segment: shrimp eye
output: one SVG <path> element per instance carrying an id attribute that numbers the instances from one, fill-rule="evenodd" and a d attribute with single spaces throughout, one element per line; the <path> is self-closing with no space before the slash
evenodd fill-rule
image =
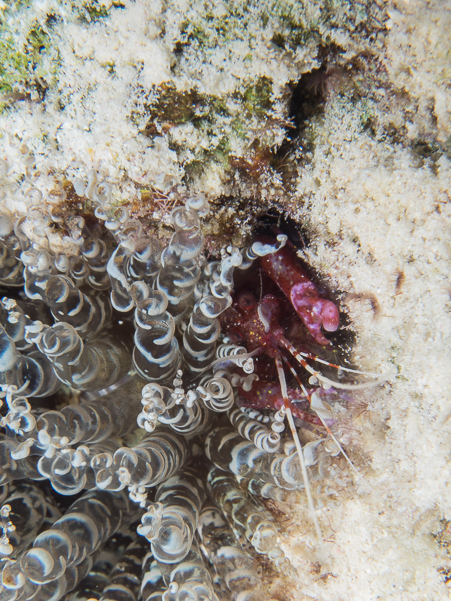
<path id="1" fill-rule="evenodd" d="M 253 294 L 249 293 L 244 293 L 239 296 L 238 303 L 239 308 L 245 312 L 248 312 L 255 308 L 257 304 L 256 300 Z"/>

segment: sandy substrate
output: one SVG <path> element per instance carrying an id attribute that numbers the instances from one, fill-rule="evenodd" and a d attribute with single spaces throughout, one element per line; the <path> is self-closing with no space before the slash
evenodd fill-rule
<path id="1" fill-rule="evenodd" d="M 328 275 L 334 288 L 347 291 L 342 298 L 358 337 L 354 358 L 365 370 L 398 373 L 385 387 L 366 392 L 361 401 L 368 406 L 352 424 L 359 433 L 350 431 L 349 435 L 371 460 L 366 480 L 372 491 L 344 500 L 339 507 L 323 512 L 323 523 L 333 542 L 327 544 L 332 561 L 330 571 L 336 577 L 308 587 L 308 595 L 320 599 L 447 599 L 447 588 L 437 570 L 448 567 L 449 559 L 445 552 L 446 536 L 435 536 L 447 526 L 442 520 L 449 516 L 449 474 L 450 366 L 449 341 L 451 336 L 449 270 L 450 162 L 442 157 L 435 173 L 427 166 L 418 167 L 407 150 L 373 142 L 368 136 L 353 135 L 353 114 L 340 122 L 334 119 L 331 106 L 331 122 L 325 123 L 327 135 L 316 149 L 312 166 L 300 174 L 298 190 L 311 199 L 308 208 L 301 212 L 315 233 L 313 246 L 306 252 L 309 262 Z M 308 552 L 302 556 L 308 562 Z"/>

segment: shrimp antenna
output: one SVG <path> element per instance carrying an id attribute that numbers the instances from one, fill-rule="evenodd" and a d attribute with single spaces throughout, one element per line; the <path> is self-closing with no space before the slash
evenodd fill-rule
<path id="1" fill-rule="evenodd" d="M 260 283 L 260 293 L 259 302 L 261 302 L 263 295 L 263 286 L 262 271 L 260 267 L 259 271 Z"/>
<path id="2" fill-rule="evenodd" d="M 371 377 L 379 378 L 379 379 L 383 377 L 388 378 L 390 374 L 386 374 L 386 375 L 378 373 L 368 372 L 363 371 L 349 368 L 331 363 L 325 360 L 324 360 L 317 356 L 309 353 L 298 351 L 299 354 L 303 357 L 323 364 L 337 369 L 343 371 Z"/>
<path id="3" fill-rule="evenodd" d="M 294 422 L 289 401 L 285 375 L 280 357 L 275 358 L 284 406 L 288 421 L 299 458 L 306 492 L 308 501 L 309 509 L 311 513 L 317 536 L 321 549 L 324 553 L 324 547 L 322 534 L 316 514 L 310 487 L 307 470 L 300 441 Z"/>
<path id="4" fill-rule="evenodd" d="M 307 390 L 299 378 L 294 368 L 291 366 L 286 357 L 282 356 L 282 358 L 294 376 L 310 404 L 312 409 L 317 415 L 330 436 L 352 469 L 359 479 L 363 479 L 363 476 L 359 473 L 338 441 L 326 423 L 323 414 L 325 414 L 327 410 L 320 398 L 319 400 L 318 394 L 314 396 L 309 394 Z"/>
<path id="5" fill-rule="evenodd" d="M 331 364 L 312 355 L 299 352 L 284 336 L 280 335 L 276 338 L 280 345 L 290 352 L 293 357 L 312 375 L 329 387 L 333 387 L 337 389 L 348 390 L 360 390 L 376 386 L 384 382 L 388 379 L 389 375 L 382 375 L 373 382 L 368 382 L 357 384 L 344 384 L 331 380 L 315 370 L 306 362 L 303 356 L 316 360 L 331 366 L 348 371 L 352 371 L 355 373 L 361 373 L 365 375 L 374 375 L 372 374 L 364 374 L 364 372 L 359 372 Z"/>

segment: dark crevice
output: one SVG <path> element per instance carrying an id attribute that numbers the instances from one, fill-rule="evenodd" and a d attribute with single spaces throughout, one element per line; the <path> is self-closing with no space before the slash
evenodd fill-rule
<path id="1" fill-rule="evenodd" d="M 291 85 L 291 99 L 289 105 L 289 118 L 293 123 L 295 128 L 287 130 L 287 139 L 292 141 L 300 135 L 305 128 L 308 121 L 317 116 L 323 113 L 325 103 L 330 92 L 333 80 L 343 72 L 343 67 L 338 65 L 337 61 L 344 52 L 344 49 L 334 43 L 327 46 L 320 46 L 318 50 L 318 57 L 322 62 L 320 67 L 302 75 L 298 82 Z"/>
<path id="2" fill-rule="evenodd" d="M 286 128 L 285 140 L 273 155 L 272 165 L 277 171 L 284 166 L 286 158 L 293 151 L 294 143 L 301 141 L 305 151 L 311 150 L 308 143 L 304 139 L 304 133 L 312 119 L 323 114 L 325 104 L 331 91 L 344 73 L 344 67 L 334 65 L 334 57 L 340 52 L 338 48 L 323 49 L 323 63 L 320 67 L 302 75 L 298 82 L 289 86 L 289 91 L 291 95 L 288 108 L 288 119 L 292 126 Z"/>
<path id="3" fill-rule="evenodd" d="M 258 216 L 254 231 L 254 235 L 276 236 L 279 234 L 283 234 L 287 235 L 290 242 L 296 249 L 302 249 L 308 247 L 310 243 L 307 231 L 288 215 L 279 212 L 273 208 Z"/>
<path id="4" fill-rule="evenodd" d="M 287 131 L 287 139 L 294 140 L 304 129 L 307 121 L 318 115 L 322 114 L 327 94 L 326 84 L 328 77 L 327 66 L 323 63 L 321 67 L 303 75 L 299 81 L 292 89 L 292 94 L 289 106 L 289 118 L 296 127 Z"/>

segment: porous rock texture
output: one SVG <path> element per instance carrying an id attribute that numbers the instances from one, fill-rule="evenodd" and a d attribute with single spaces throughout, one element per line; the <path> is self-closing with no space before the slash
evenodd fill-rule
<path id="1" fill-rule="evenodd" d="M 261 212 L 278 210 L 295 220 L 309 242 L 301 252 L 339 299 L 349 329 L 356 334 L 353 361 L 362 369 L 393 374 L 386 385 L 355 396 L 344 419 L 343 441 L 366 480 L 337 491 L 336 504 L 317 510 L 325 539 L 325 555 L 320 552 L 306 508 L 283 508 L 292 518 L 284 548 L 299 571 L 299 585 L 286 594 L 297 600 L 446 599 L 451 562 L 447 547 L 451 545 L 448 455 L 450 439 L 450 299 L 451 127 L 450 52 L 451 4 L 440 0 L 373 2 L 274 2 L 252 3 L 124 0 L 90 2 L 51 1 L 0 3 L 3 29 L 18 56 L 33 53 L 31 62 L 2 63 L 1 78 L 0 155 L 7 162 L 10 181 L 22 180 L 32 155 L 40 173 L 33 184 L 45 193 L 64 180 L 94 168 L 112 183 L 117 204 L 126 202 L 151 225 L 166 218 L 174 198 L 201 190 L 215 208 L 208 224 L 212 248 L 228 240 L 240 245 Z M 24 213 L 27 204 L 6 198 L 12 210 Z"/>

